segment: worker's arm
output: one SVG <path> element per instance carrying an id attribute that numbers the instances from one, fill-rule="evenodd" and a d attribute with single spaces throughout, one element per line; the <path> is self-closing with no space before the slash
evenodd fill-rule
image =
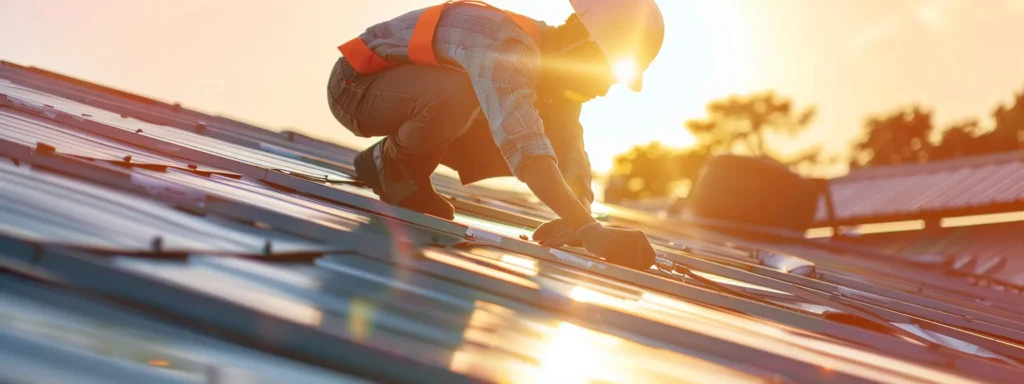
<path id="1" fill-rule="evenodd" d="M 594 199 L 594 194 L 592 188 L 592 169 L 590 160 L 585 148 L 583 136 L 583 127 L 579 120 L 583 104 L 569 99 L 557 94 L 554 99 L 537 102 L 537 107 L 544 124 L 546 134 L 557 155 L 559 168 L 566 183 L 588 210 Z"/>
<path id="2" fill-rule="evenodd" d="M 638 269 L 646 269 L 654 263 L 654 251 L 643 232 L 606 228 L 592 218 L 565 182 L 556 164 L 557 156 L 545 133 L 543 121 L 534 105 L 537 95 L 533 88 L 537 81 L 541 65 L 539 48 L 524 33 L 486 45 L 459 50 L 456 55 L 469 76 L 480 103 L 481 110 L 488 120 L 494 140 L 514 175 L 528 185 L 534 194 L 566 221 L 577 234 L 585 249 L 614 263 Z"/>
<path id="3" fill-rule="evenodd" d="M 590 215 L 589 210 L 580 202 L 564 180 L 558 168 L 552 159 L 545 157 L 537 157 L 525 162 L 521 168 L 522 179 L 536 196 L 566 222 L 572 230 L 576 231 L 588 224 L 596 222 Z"/>
<path id="4" fill-rule="evenodd" d="M 589 213 L 594 199 L 592 187 L 592 167 L 584 145 L 583 128 L 579 120 L 582 108 L 582 102 L 572 100 L 557 92 L 549 92 L 536 105 L 544 124 L 546 133 L 557 155 L 559 169 L 566 183 Z M 562 218 L 544 223 L 533 233 L 533 239 L 542 245 L 553 247 L 559 247 L 564 245 L 582 246 L 574 231 Z"/>
<path id="5" fill-rule="evenodd" d="M 612 263 L 640 270 L 644 270 L 652 266 L 655 260 L 655 251 L 644 233 L 636 230 L 609 228 L 603 226 L 592 218 L 566 184 L 553 160 L 541 157 L 524 162 L 521 172 L 526 183 L 539 199 L 557 213 L 576 234 L 584 248 L 594 255 L 605 259 Z"/>

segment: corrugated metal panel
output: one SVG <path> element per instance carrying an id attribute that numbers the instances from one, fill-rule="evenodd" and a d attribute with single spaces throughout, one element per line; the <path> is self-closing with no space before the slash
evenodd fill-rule
<path id="1" fill-rule="evenodd" d="M 149 272 L 158 273 L 165 277 L 172 276 L 173 279 L 194 289 L 205 287 L 215 296 L 237 299 L 242 298 L 237 302 L 249 305 L 254 305 L 266 312 L 274 314 L 289 314 L 288 318 L 305 323 L 312 320 L 309 316 L 322 317 L 317 312 L 305 307 L 286 303 L 258 293 L 258 291 L 269 282 L 265 279 L 245 285 L 244 289 L 232 289 L 230 281 L 219 279 L 208 273 L 191 273 L 176 266 L 164 264 L 160 265 L 134 263 L 129 261 L 127 265 L 147 265 L 156 266 L 158 269 L 144 269 Z M 433 361 L 437 358 L 436 353 L 427 348 L 423 353 L 428 354 L 421 357 L 428 361 Z M 392 348 L 411 349 L 410 343 L 404 341 L 390 346 Z M 421 310 L 417 312 L 417 320 L 423 320 L 424 312 Z M 415 322 L 406 322 L 407 328 L 415 328 Z M 412 330 L 403 328 L 403 332 L 408 333 Z M 321 318 L 318 322 L 325 321 Z"/>
<path id="2" fill-rule="evenodd" d="M 322 252 L 327 246 L 296 239 L 271 239 L 217 224 L 139 197 L 89 184 L 6 165 L 0 165 L 0 226 L 4 231 L 39 242 L 77 247 L 134 252 L 150 252 L 185 253 L 198 252 L 258 255 L 273 253 L 297 253 Z"/>
<path id="3" fill-rule="evenodd" d="M 73 132 L 50 120 L 23 112 L 5 108 L 0 108 L 0 138 L 34 147 L 39 143 L 43 143 L 55 147 L 59 153 L 63 153 L 101 160 L 123 162 L 126 156 L 130 156 L 130 161 L 139 164 L 151 164 L 173 166 L 183 168 L 187 168 L 190 164 L 168 157 L 143 151 L 126 144 L 87 133 Z"/>
<path id="4" fill-rule="evenodd" d="M 902 253 L 926 253 L 954 255 L 957 259 L 966 258 L 971 260 L 967 268 L 959 267 L 955 268 L 955 272 L 985 276 L 1004 283 L 1018 284 L 1024 281 L 1024 244 L 1019 235 L 1024 229 L 1024 223 L 999 224 L 961 227 L 918 231 L 876 234 L 853 237 L 850 241 L 876 246 L 885 249 L 897 256 Z M 999 267 L 989 270 L 982 269 L 993 260 L 1001 260 Z M 966 260 L 963 264 L 968 265 Z"/>
<path id="5" fill-rule="evenodd" d="M 7 356 L 0 360 L 0 377 L 15 382 L 210 382 L 242 382 L 261 383 L 284 382 L 323 383 L 359 383 L 364 381 L 349 376 L 246 349 L 163 322 L 134 313 L 126 308 L 105 304 L 37 284 L 6 277 L 0 280 L 0 335 L 21 339 L 21 343 L 35 343 L 39 354 L 27 356 L 24 348 L 16 348 L 10 343 L 0 343 L 0 354 Z M 74 363 L 75 358 L 88 364 Z"/>
<path id="6" fill-rule="evenodd" d="M 146 122 L 108 112 L 101 109 L 69 100 L 35 92 L 24 92 L 21 87 L 0 85 L 0 91 L 4 92 L 15 106 L 45 110 L 58 110 L 88 121 L 92 121 L 141 135 L 160 139 L 168 143 L 176 144 L 222 157 L 241 161 L 267 169 L 278 169 L 331 181 L 352 181 L 349 177 L 343 173 L 329 170 L 276 154 L 251 149 L 188 132 Z"/>
<path id="7" fill-rule="evenodd" d="M 912 218 L 916 216 L 954 212 L 961 214 L 972 209 L 1020 203 L 1024 197 L 1020 189 L 1024 182 L 1024 153 L 1010 153 L 918 164 L 874 167 L 854 170 L 847 176 L 831 180 L 830 186 L 838 220 L 846 222 Z M 817 220 L 824 221 L 829 219 L 823 201 L 819 206 Z"/>
<path id="8" fill-rule="evenodd" d="M 278 360 L 296 360 L 334 372 L 349 372 L 375 380 L 396 381 L 477 379 L 491 381 L 636 381 L 761 382 L 783 380 L 806 382 L 971 382 L 971 378 L 992 382 L 1013 382 L 1020 372 L 1012 359 L 1024 360 L 1024 348 L 1015 345 L 1024 316 L 927 296 L 898 290 L 878 271 L 898 268 L 881 260 L 865 261 L 815 248 L 755 241 L 712 232 L 663 227 L 651 229 L 661 257 L 699 270 L 685 277 L 679 270 L 630 271 L 587 258 L 585 251 L 567 248 L 556 252 L 519 241 L 547 211 L 533 203 L 515 201 L 525 221 L 503 221 L 487 215 L 514 206 L 496 194 L 481 196 L 482 210 L 459 213 L 459 225 L 367 202 L 373 194 L 353 185 L 337 184 L 326 190 L 314 179 L 266 181 L 271 169 L 348 180 L 341 170 L 308 164 L 304 144 L 288 144 L 294 156 L 258 144 L 275 136 L 238 123 L 239 142 L 227 136 L 212 137 L 127 118 L 87 103 L 91 93 L 57 78 L 49 89 L 75 93 L 84 104 L 8 82 L 0 86 L 8 101 L 38 122 L 3 125 L 15 142 L 31 146 L 39 127 L 51 130 L 53 141 L 94 153 L 129 150 L 157 159 L 192 162 L 242 172 L 242 178 L 175 170 L 109 168 L 21 150 L 19 162 L 0 162 L 8 223 L 46 223 L 47 218 L 61 225 L 0 228 L 1 253 L 23 257 L 24 266 L 0 255 L 3 268 L 73 292 L 91 293 L 96 306 L 128 301 L 148 316 L 180 322 L 182 327 L 208 330 L 254 355 L 275 355 L 261 372 L 259 358 L 207 359 L 215 366 L 241 365 L 256 377 L 294 382 L 305 368 L 272 370 Z M 863 307 L 876 324 L 902 324 L 911 316 L 927 319 L 928 330 L 965 343 L 930 350 L 895 336 L 892 331 L 871 331 L 821 318 L 828 305 L 839 308 Z M 91 257 L 46 245 L 79 237 L 129 252 L 158 235 L 192 254 L 188 259 L 159 261 L 122 256 L 116 249 L 94 250 Z M 822 273 L 811 277 L 792 275 L 757 264 L 756 251 L 773 248 L 819 262 Z M 203 253 L 257 253 L 265 241 L 294 245 L 293 251 L 307 253 L 305 262 L 238 260 Z M 693 279 L 694 275 L 714 280 L 756 296 L 748 300 Z M 941 278 L 919 270 L 907 279 L 923 287 Z M 156 107 L 154 114 L 178 120 L 206 119 L 193 111 L 179 116 Z M 857 284 L 832 273 L 843 270 L 878 284 Z M 121 150 L 102 141 L 115 136 L 124 139 Z M 40 305 L 62 308 L 48 297 Z M 786 301 L 788 307 L 769 304 L 768 299 Z M 32 185 L 44 187 L 44 193 L 29 193 Z M 117 103 L 117 94 L 104 96 L 107 103 Z M 951 291 L 970 295 L 954 284 Z M 999 362 L 973 356 L 997 356 Z M 45 315 L 28 323 L 49 321 Z"/>
<path id="9" fill-rule="evenodd" d="M 685 380 L 708 381 L 720 380 L 761 381 L 754 377 L 694 359 L 681 359 L 655 353 L 653 349 L 533 310 L 522 312 L 502 305 L 474 300 L 456 308 L 422 298 L 406 301 L 397 298 L 378 301 L 366 300 L 363 292 L 353 294 L 340 291 L 341 287 L 329 287 L 327 281 L 351 280 L 353 276 L 323 277 L 323 283 L 298 270 L 282 270 L 245 261 L 225 261 L 207 258 L 194 260 L 186 266 L 170 266 L 135 260 L 119 260 L 119 265 L 162 279 L 166 279 L 270 313 L 285 314 L 296 321 L 336 329 L 371 344 L 381 343 L 392 348 L 400 348 L 418 359 L 451 367 L 455 371 L 475 366 L 484 379 L 498 381 L 511 377 L 525 380 L 544 377 L 554 370 L 587 380 L 621 381 L 634 380 L 660 382 Z M 577 280 L 562 274 L 546 273 L 524 266 L 529 256 L 480 250 L 486 256 L 476 257 L 439 250 L 425 253 L 430 260 L 527 288 L 545 289 L 562 297 L 623 311 L 689 331 L 697 332 L 817 365 L 829 365 L 838 372 L 885 382 L 884 364 L 902 365 L 906 363 L 869 354 L 839 360 L 822 353 L 841 346 L 823 346 L 802 335 L 690 302 L 680 301 L 613 282 Z M 372 273 L 376 270 L 385 273 L 376 280 L 391 281 L 400 272 L 382 264 L 374 268 L 356 256 L 325 259 L 317 264 L 336 272 Z M 573 355 L 591 354 L 590 361 L 605 361 L 598 366 L 574 367 L 570 365 L 557 366 L 561 354 L 551 354 L 551 348 L 566 348 L 560 352 Z M 561 346 L 564 331 L 579 332 L 573 344 Z M 394 287 L 381 287 L 365 294 L 379 296 L 394 291 Z M 627 355 L 635 358 L 628 361 L 613 358 Z M 651 347 L 675 349 L 655 342 Z M 701 352 L 702 346 L 688 346 Z M 431 292 L 419 286 L 418 292 Z"/>
<path id="10" fill-rule="evenodd" d="M 297 320 L 307 321 L 314 317 L 322 327 L 334 328 L 366 343 L 393 343 L 392 348 L 401 348 L 420 359 L 495 381 L 513 378 L 524 381 L 564 378 L 615 381 L 635 380 L 657 382 L 687 380 L 721 380 L 741 382 L 764 382 L 754 376 L 704 361 L 662 351 L 621 338 L 562 321 L 555 316 L 524 308 L 518 311 L 507 306 L 483 300 L 483 296 L 461 287 L 452 287 L 463 291 L 456 297 L 430 290 L 430 286 L 417 286 L 415 291 L 397 293 L 394 286 L 370 284 L 342 286 L 331 281 L 347 281 L 376 272 L 386 273 L 375 277 L 380 281 L 395 281 L 386 265 L 380 264 L 375 268 L 348 258 L 327 258 L 319 263 L 322 267 L 313 269 L 281 269 L 255 263 L 214 259 L 194 259 L 186 270 L 129 261 L 125 265 L 163 278 L 185 282 L 210 294 L 229 297 L 241 304 L 258 305 L 269 311 L 309 315 Z M 558 361 L 569 357 L 562 354 L 589 355 L 589 362 L 603 361 L 602 367 L 576 366 Z M 284 310 L 285 303 L 306 303 L 304 309 Z M 620 360 L 617 356 L 634 356 L 635 360 Z"/>

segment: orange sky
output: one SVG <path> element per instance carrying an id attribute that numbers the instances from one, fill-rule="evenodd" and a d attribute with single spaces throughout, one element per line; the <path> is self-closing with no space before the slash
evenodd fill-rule
<path id="1" fill-rule="evenodd" d="M 644 93 L 637 95 L 620 88 L 586 106 L 583 119 L 589 151 L 597 171 L 607 171 L 613 156 L 632 145 L 657 140 L 680 146 L 690 141 L 681 124 L 685 119 L 702 116 L 706 101 L 733 93 L 773 88 L 794 98 L 799 105 L 818 104 L 820 117 L 808 133 L 783 145 L 790 148 L 820 142 L 833 152 L 845 151 L 866 115 L 916 101 L 935 107 L 940 125 L 969 116 L 988 115 L 993 106 L 1024 87 L 1024 52 L 1019 41 L 1024 34 L 1024 0 L 660 0 L 668 25 L 665 48 L 649 72 Z M 337 53 L 334 47 L 376 21 L 440 0 L 299 0 L 291 2 L 226 0 L 0 0 L 1 59 L 45 68 L 203 110 L 239 118 L 270 128 L 296 127 L 303 132 L 357 146 L 370 143 L 353 137 L 332 119 L 325 102 L 326 80 Z M 555 0 L 495 0 L 491 2 L 555 24 L 570 14 L 569 3 Z"/>

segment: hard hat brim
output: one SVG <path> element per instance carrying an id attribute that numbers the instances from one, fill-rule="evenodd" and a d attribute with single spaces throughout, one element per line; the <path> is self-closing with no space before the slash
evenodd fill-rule
<path id="1" fill-rule="evenodd" d="M 627 84 L 625 84 L 629 89 L 635 92 L 641 92 L 643 87 L 644 73 L 639 73 Z"/>

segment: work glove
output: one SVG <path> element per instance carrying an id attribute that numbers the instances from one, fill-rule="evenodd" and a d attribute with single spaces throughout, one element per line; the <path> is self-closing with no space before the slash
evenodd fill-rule
<path id="1" fill-rule="evenodd" d="M 637 230 L 610 228 L 602 226 L 598 221 L 581 227 L 576 233 L 576 237 L 580 240 L 584 249 L 594 255 L 602 258 L 614 264 L 638 270 L 648 270 L 655 262 L 656 254 L 645 233 Z"/>
<path id="2" fill-rule="evenodd" d="M 582 244 L 577 237 L 575 232 L 563 219 L 557 219 L 543 224 L 537 228 L 533 235 L 533 240 L 537 242 L 542 246 L 556 248 L 566 245 L 580 247 Z"/>

